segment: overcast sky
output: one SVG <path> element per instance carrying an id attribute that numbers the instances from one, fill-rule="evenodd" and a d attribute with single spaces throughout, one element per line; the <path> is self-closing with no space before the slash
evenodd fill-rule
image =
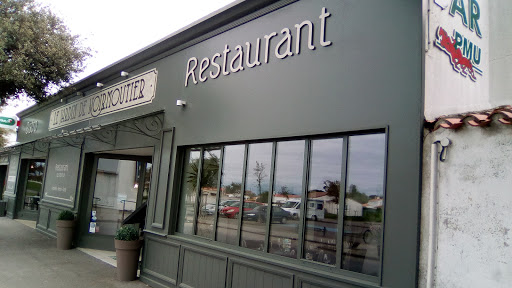
<path id="1" fill-rule="evenodd" d="M 75 82 L 161 39 L 186 26 L 235 1 L 231 0 L 147 0 L 143 1 L 137 0 L 90 0 L 81 2 L 66 0 L 35 0 L 44 6 L 48 6 L 64 23 L 74 35 L 80 35 L 83 45 L 92 49 L 92 56 L 86 63 L 85 71 L 78 75 Z M 35 103 L 27 99 L 21 101 L 10 101 L 8 106 L 3 110 L 2 115 L 14 115 Z M 16 140 L 11 136 L 11 142 Z"/>

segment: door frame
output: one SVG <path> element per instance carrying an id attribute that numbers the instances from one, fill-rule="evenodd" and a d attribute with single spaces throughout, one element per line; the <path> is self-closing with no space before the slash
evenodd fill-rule
<path id="1" fill-rule="evenodd" d="M 78 237 L 77 242 L 79 247 L 89 248 L 103 250 L 115 251 L 114 242 L 113 240 L 114 236 L 89 233 L 89 225 L 91 218 L 91 214 L 93 206 L 93 201 L 96 179 L 98 161 L 100 158 L 121 160 L 140 161 L 148 163 L 153 163 L 153 156 L 144 156 L 120 154 L 100 153 L 86 153 L 85 157 L 84 174 L 84 179 L 82 182 L 82 191 L 83 191 L 80 202 L 78 216 L 79 214 L 79 223 L 77 237 Z M 142 186 L 140 182 L 137 192 L 137 202 L 139 202 L 139 195 L 142 195 L 143 184 Z M 139 180 L 139 182 L 144 180 L 145 168 Z"/>
<path id="2" fill-rule="evenodd" d="M 47 158 L 28 158 L 26 159 L 21 159 L 21 161 L 19 173 L 19 177 L 17 185 L 16 194 L 16 201 L 14 218 L 33 221 L 37 221 L 39 216 L 39 209 L 33 211 L 24 209 L 24 204 L 26 192 L 28 177 L 29 166 L 31 161 L 37 161 L 44 162 L 45 166 L 43 172 L 42 186 L 40 193 L 40 199 L 44 198 L 43 197 L 44 187 L 46 178 L 47 168 Z"/>

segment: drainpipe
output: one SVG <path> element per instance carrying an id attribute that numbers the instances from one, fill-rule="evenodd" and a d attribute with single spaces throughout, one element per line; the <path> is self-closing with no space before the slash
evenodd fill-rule
<path id="1" fill-rule="evenodd" d="M 430 189 L 429 229 L 428 250 L 428 257 L 426 287 L 430 288 L 434 287 L 434 274 L 436 266 L 437 235 L 438 211 L 438 154 L 439 157 L 439 161 L 444 162 L 446 158 L 446 149 L 451 143 L 448 138 L 444 138 L 443 140 L 432 143 L 431 148 L 431 169 L 430 174 L 431 178 Z M 438 144 L 441 144 L 442 148 L 440 155 L 439 154 Z"/>

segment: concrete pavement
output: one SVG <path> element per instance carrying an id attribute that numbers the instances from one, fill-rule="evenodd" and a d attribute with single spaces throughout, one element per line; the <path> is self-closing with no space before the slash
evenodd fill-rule
<path id="1" fill-rule="evenodd" d="M 61 287 L 85 288 L 124 287 L 150 287 L 139 281 L 121 282 L 116 279 L 116 268 L 77 249 L 61 250 L 56 250 L 56 239 L 47 236 L 14 220 L 4 217 L 0 217 L 0 288 L 48 287 L 56 288 Z"/>

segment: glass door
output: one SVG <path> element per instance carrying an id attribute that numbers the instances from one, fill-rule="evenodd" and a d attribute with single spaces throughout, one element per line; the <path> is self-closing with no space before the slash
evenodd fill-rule
<path id="1" fill-rule="evenodd" d="M 23 210 L 35 211 L 39 210 L 39 203 L 41 195 L 45 169 L 45 160 L 38 160 L 32 159 L 28 161 L 28 173 L 25 188 L 23 200 Z"/>
<path id="2" fill-rule="evenodd" d="M 95 184 L 92 201 L 91 218 L 89 229 L 89 233 L 93 234 L 113 236 L 124 220 L 134 212 L 138 208 L 147 201 L 149 194 L 150 179 L 152 164 L 148 161 L 123 160 L 119 159 L 99 158 L 97 164 Z"/>

